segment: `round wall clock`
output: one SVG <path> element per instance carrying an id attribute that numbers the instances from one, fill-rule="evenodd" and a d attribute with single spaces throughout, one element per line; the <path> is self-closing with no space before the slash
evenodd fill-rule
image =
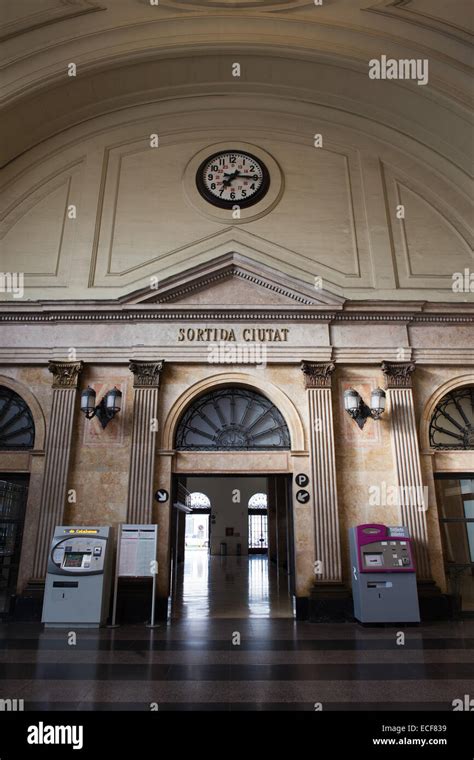
<path id="1" fill-rule="evenodd" d="M 242 208 L 247 208 L 259 202 L 266 194 L 269 188 L 270 182 L 269 172 L 263 162 L 250 153 L 239 150 L 222 150 L 208 157 L 200 164 L 196 174 L 196 184 L 201 196 L 216 207 L 231 209 L 235 204 Z"/>

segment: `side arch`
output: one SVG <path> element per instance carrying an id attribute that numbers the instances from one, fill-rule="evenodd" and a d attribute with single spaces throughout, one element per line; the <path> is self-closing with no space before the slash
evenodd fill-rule
<path id="1" fill-rule="evenodd" d="M 30 409 L 33 419 L 35 427 L 35 438 L 34 447 L 29 451 L 34 452 L 43 451 L 45 446 L 46 426 L 44 414 L 41 406 L 36 397 L 26 385 L 14 378 L 0 374 L 0 385 L 8 388 L 21 396 Z"/>
<path id="2" fill-rule="evenodd" d="M 230 372 L 199 381 L 190 387 L 176 400 L 167 417 L 164 427 L 162 444 L 164 449 L 168 451 L 174 450 L 175 435 L 180 418 L 192 401 L 207 391 L 231 385 L 239 385 L 259 392 L 273 403 L 282 414 L 289 429 L 291 442 L 291 453 L 305 451 L 305 439 L 303 426 L 298 413 L 292 402 L 284 392 L 273 384 L 246 373 Z"/>
<path id="3" fill-rule="evenodd" d="M 438 404 L 447 393 L 453 390 L 474 384 L 474 373 L 467 374 L 458 376 L 451 379 L 438 387 L 430 397 L 424 407 L 420 422 L 420 439 L 422 451 L 426 453 L 432 450 L 430 445 L 429 434 L 430 423 L 433 415 Z"/>

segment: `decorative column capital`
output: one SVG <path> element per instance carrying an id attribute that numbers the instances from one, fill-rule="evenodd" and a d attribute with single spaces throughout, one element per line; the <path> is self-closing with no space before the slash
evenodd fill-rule
<path id="1" fill-rule="evenodd" d="M 305 389 L 314 388 L 330 388 L 331 386 L 332 375 L 335 370 L 336 366 L 333 362 L 326 363 L 310 362 L 301 361 L 301 369 L 304 375 L 305 385 Z"/>
<path id="2" fill-rule="evenodd" d="M 83 361 L 62 361 L 50 360 L 48 363 L 48 370 L 52 373 L 54 377 L 52 385 L 53 389 L 77 389 L 79 376 L 83 368 Z"/>
<path id="3" fill-rule="evenodd" d="M 138 361 L 130 360 L 129 369 L 134 375 L 134 388 L 158 388 L 159 386 L 161 372 L 164 366 L 164 359 L 156 362 Z"/>
<path id="4" fill-rule="evenodd" d="M 392 363 L 383 361 L 381 365 L 381 369 L 385 376 L 385 385 L 387 389 L 398 388 L 412 388 L 412 375 L 416 368 L 415 363 L 409 362 L 405 363 L 401 362 Z"/>

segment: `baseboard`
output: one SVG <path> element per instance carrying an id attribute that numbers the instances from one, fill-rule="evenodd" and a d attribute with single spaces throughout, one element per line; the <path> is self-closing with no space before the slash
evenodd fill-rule
<path id="1" fill-rule="evenodd" d="M 45 583 L 44 579 L 31 579 L 28 583 L 23 592 L 15 596 L 10 613 L 10 620 L 17 622 L 41 622 Z"/>
<path id="2" fill-rule="evenodd" d="M 309 598 L 309 622 L 345 622 L 353 619 L 352 593 L 343 583 L 322 583 L 313 586 Z"/>
<path id="3" fill-rule="evenodd" d="M 461 613 L 454 595 L 443 594 L 434 581 L 428 581 L 419 581 L 417 585 L 421 621 L 426 622 L 446 620 L 451 620 L 460 617 Z"/>

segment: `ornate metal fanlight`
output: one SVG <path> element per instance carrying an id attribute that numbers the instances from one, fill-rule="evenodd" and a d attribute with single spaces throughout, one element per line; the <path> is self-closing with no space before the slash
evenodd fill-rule
<path id="1" fill-rule="evenodd" d="M 474 449 L 474 386 L 469 386 L 451 391 L 439 402 L 432 417 L 429 430 L 430 444 L 433 448 L 450 450 L 455 449 L 467 450 Z"/>
<path id="2" fill-rule="evenodd" d="M 33 448 L 34 444 L 35 431 L 33 418 L 29 408 L 25 401 L 16 393 L 12 390 L 4 386 L 0 386 L 0 450 L 16 450 L 29 449 Z"/>
<path id="3" fill-rule="evenodd" d="M 180 421 L 176 437 L 176 450 L 253 450 L 290 449 L 290 438 L 288 428 L 279 410 L 265 397 L 251 390 L 240 387 L 232 387 L 213 391 L 200 397 L 187 409 Z"/>

